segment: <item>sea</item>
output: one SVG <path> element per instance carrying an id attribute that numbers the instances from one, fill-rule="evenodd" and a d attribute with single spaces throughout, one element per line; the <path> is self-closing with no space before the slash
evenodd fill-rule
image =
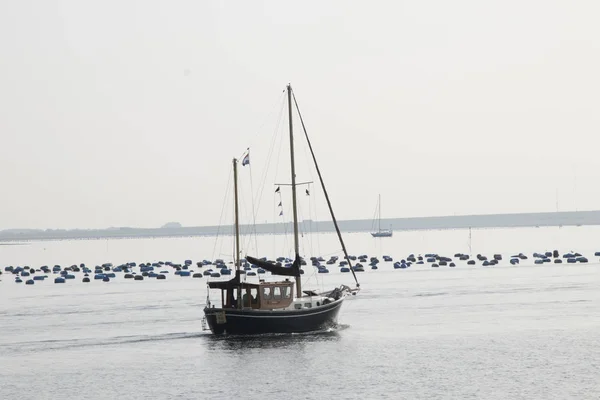
<path id="1" fill-rule="evenodd" d="M 565 227 L 394 232 L 393 238 L 372 238 L 368 232 L 343 234 L 349 254 L 379 257 L 378 269 L 356 273 L 362 290 L 344 301 L 336 328 L 316 333 L 243 337 L 213 335 L 202 326 L 203 308 L 207 300 L 206 278 L 179 277 L 171 270 L 166 280 L 146 279 L 140 282 L 124 278 L 122 273 L 108 283 L 98 279 L 83 284 L 81 272 L 63 284 L 54 284 L 55 275 L 31 285 L 16 283 L 13 275 L 4 271 L 6 266 L 94 265 L 167 261 L 183 264 L 186 259 L 193 260 L 192 269 L 202 271 L 195 263 L 204 259 L 232 260 L 233 240 L 232 236 L 138 239 L 44 241 L 0 244 L 0 400 L 52 399 L 406 399 L 599 399 L 600 391 L 600 257 L 593 254 L 600 249 L 600 227 Z M 433 253 L 454 258 L 454 253 L 503 257 L 497 265 L 485 267 L 455 260 L 456 266 L 413 265 L 405 269 L 394 269 L 393 262 L 383 262 L 383 254 L 400 260 L 410 255 Z M 292 235 L 245 236 L 241 244 L 261 257 L 291 256 Z M 317 273 L 312 266 L 305 266 L 304 288 L 330 288 L 343 284 L 355 286 L 352 273 L 342 273 L 337 263 L 328 265 L 330 273 Z M 303 257 L 342 255 L 335 233 L 301 235 Z M 555 251 L 581 253 L 589 263 L 534 264 L 533 252 Z M 510 256 L 522 253 L 529 257 L 516 266 L 509 263 Z"/>

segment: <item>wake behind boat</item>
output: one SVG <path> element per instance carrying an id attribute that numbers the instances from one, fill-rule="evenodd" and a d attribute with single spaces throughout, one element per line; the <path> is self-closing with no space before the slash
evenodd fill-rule
<path id="1" fill-rule="evenodd" d="M 221 301 L 219 305 L 210 303 L 210 297 L 204 310 L 206 321 L 213 334 L 254 334 L 277 333 L 295 333 L 319 331 L 336 326 L 337 316 L 346 295 L 358 293 L 359 285 L 339 229 L 316 159 L 294 96 L 290 84 L 287 90 L 290 148 L 292 202 L 293 206 L 294 245 L 295 257 L 291 267 L 282 266 L 247 255 L 246 261 L 271 272 L 273 275 L 282 276 L 281 280 L 270 282 L 249 283 L 242 280 L 239 218 L 237 176 L 237 160 L 233 159 L 235 222 L 235 262 L 236 270 L 235 277 L 229 281 L 209 282 L 207 288 L 220 290 Z M 321 293 L 310 290 L 303 291 L 300 266 L 303 260 L 299 250 L 295 163 L 294 158 L 294 145 L 292 115 L 292 97 L 296 107 L 314 163 L 344 255 L 349 264 L 356 283 L 356 289 L 343 285 Z"/>

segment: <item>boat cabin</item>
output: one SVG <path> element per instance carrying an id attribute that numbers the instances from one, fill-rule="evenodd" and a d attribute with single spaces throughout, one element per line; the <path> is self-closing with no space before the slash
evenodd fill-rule
<path id="1" fill-rule="evenodd" d="M 293 300 L 293 292 L 294 282 L 288 279 L 278 282 L 261 282 L 258 284 L 240 282 L 238 276 L 228 281 L 214 282 L 208 282 L 209 289 L 221 289 L 221 300 L 222 308 L 245 309 L 253 309 L 268 310 L 286 308 L 290 306 Z"/>

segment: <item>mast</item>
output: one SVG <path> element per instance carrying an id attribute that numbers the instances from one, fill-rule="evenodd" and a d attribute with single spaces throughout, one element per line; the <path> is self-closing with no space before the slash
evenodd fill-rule
<path id="1" fill-rule="evenodd" d="M 237 166 L 237 159 L 234 158 L 232 162 L 233 162 L 234 180 L 234 197 L 235 219 L 235 256 L 234 260 L 236 268 L 236 275 L 239 280 L 240 274 L 240 249 L 239 238 L 240 234 L 239 225 L 239 218 L 238 195 Z M 237 304 L 238 308 L 242 308 L 241 293 L 241 286 L 238 285 L 237 290 Z"/>
<path id="2" fill-rule="evenodd" d="M 378 203 L 379 207 L 378 214 L 378 218 L 379 232 L 381 232 L 381 196 L 379 193 Z"/>
<path id="3" fill-rule="evenodd" d="M 292 190 L 293 223 L 294 231 L 294 242 L 295 258 L 294 262 L 300 262 L 299 250 L 298 229 L 296 183 L 296 181 L 294 151 L 293 128 L 292 113 L 292 91 L 291 84 L 288 84 L 287 88 L 288 106 L 289 133 L 290 137 L 291 182 Z M 299 276 L 296 279 L 296 297 L 300 298 L 302 296 L 301 285 L 301 280 Z"/>

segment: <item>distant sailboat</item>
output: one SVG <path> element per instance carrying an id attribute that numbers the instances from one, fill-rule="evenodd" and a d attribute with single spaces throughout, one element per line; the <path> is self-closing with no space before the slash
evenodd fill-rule
<path id="1" fill-rule="evenodd" d="M 393 233 L 391 229 L 381 229 L 381 195 L 379 195 L 378 200 L 377 218 L 378 222 L 378 230 L 374 232 L 371 232 L 372 237 L 391 237 Z"/>

